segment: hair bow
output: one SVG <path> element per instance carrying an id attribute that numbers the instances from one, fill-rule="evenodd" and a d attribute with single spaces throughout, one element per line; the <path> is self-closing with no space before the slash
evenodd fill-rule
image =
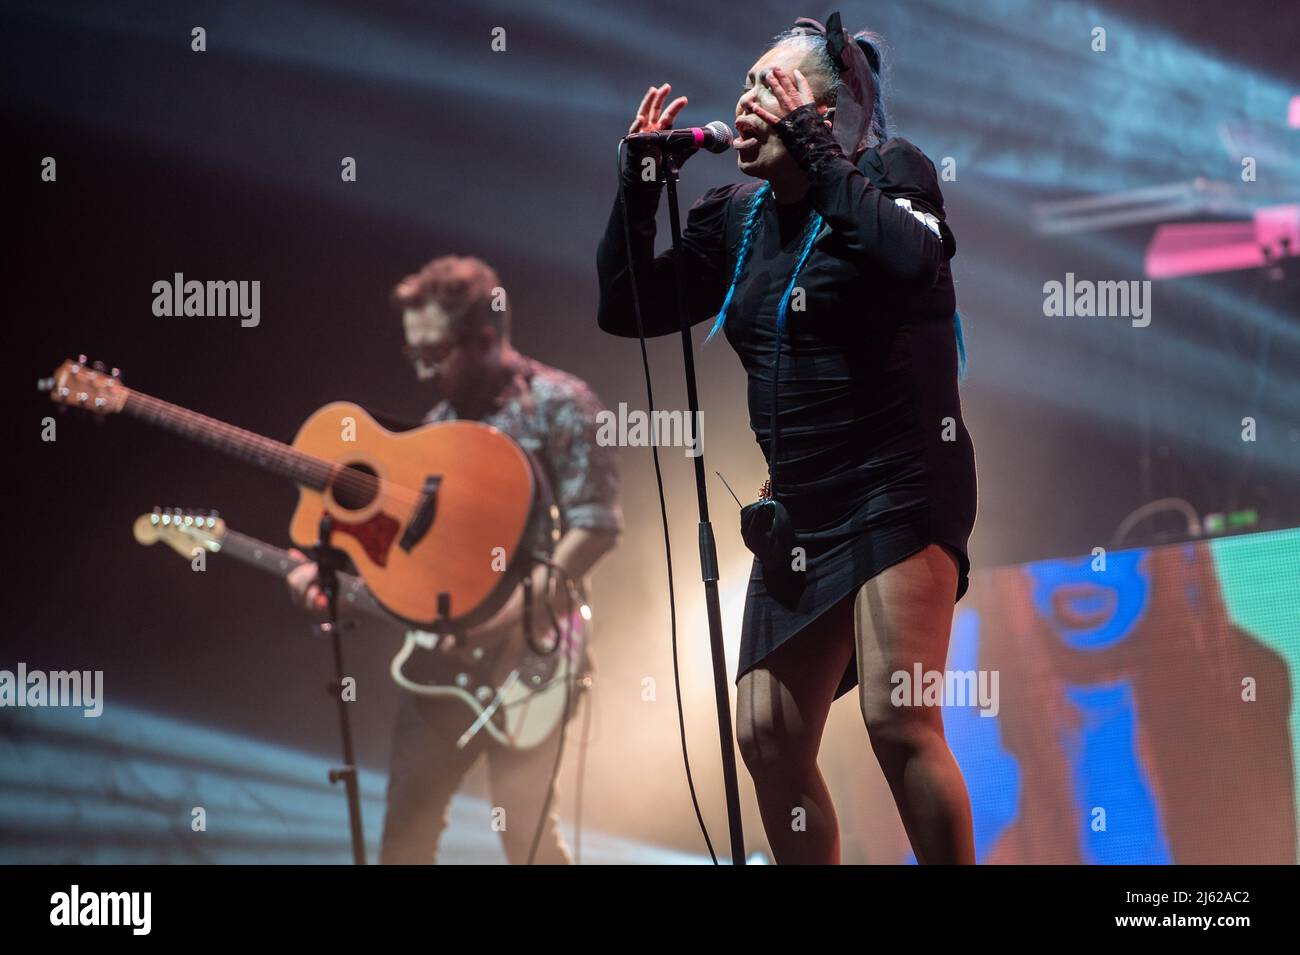
<path id="1" fill-rule="evenodd" d="M 794 24 L 795 28 L 825 36 L 829 53 L 839 70 L 841 87 L 837 94 L 832 130 L 834 137 L 848 157 L 855 159 L 866 147 L 867 136 L 875 109 L 875 91 L 869 63 L 865 52 L 842 25 L 840 12 L 835 12 L 829 17 L 826 26 L 813 18 L 800 17 Z"/>

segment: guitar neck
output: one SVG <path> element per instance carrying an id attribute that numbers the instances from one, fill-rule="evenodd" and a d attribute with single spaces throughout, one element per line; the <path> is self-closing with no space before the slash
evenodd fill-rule
<path id="1" fill-rule="evenodd" d="M 288 445 L 136 391 L 128 393 L 122 408 L 123 412 L 291 479 L 300 484 L 322 492 L 327 487 L 336 466 L 332 463 L 301 452 Z"/>
<path id="2" fill-rule="evenodd" d="M 307 562 L 294 556 L 287 551 L 241 533 L 227 529 L 219 540 L 220 551 L 248 565 L 282 578 L 290 570 Z M 350 574 L 337 573 L 340 605 L 345 604 L 387 622 L 395 622 L 393 618 L 379 605 L 361 579 Z"/>

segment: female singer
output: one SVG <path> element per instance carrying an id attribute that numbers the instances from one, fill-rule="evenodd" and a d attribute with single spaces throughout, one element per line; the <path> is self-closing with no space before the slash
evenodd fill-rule
<path id="1" fill-rule="evenodd" d="M 737 742 L 756 789 L 768 841 L 778 862 L 838 862 L 839 838 L 835 812 L 815 759 L 831 702 L 856 685 L 868 734 L 919 863 L 974 863 L 972 823 L 964 780 L 944 737 L 941 707 L 894 696 L 896 674 L 944 672 L 954 605 L 968 588 L 967 541 L 976 512 L 976 462 L 957 396 L 960 330 L 949 263 L 955 251 L 933 163 L 911 142 L 888 136 L 880 89 L 879 37 L 843 31 L 836 13 L 826 26 L 801 18 L 749 70 L 735 110 L 737 167 L 754 181 L 710 190 L 691 208 L 683 237 L 683 268 L 690 323 L 714 317 L 747 370 L 750 425 L 769 463 L 771 495 L 788 513 L 793 532 L 788 562 L 755 558 L 747 592 L 738 671 Z M 635 274 L 646 335 L 677 333 L 672 251 L 654 256 L 655 219 L 661 183 L 641 181 L 642 156 L 632 155 L 625 182 L 634 264 L 630 274 L 622 213 L 617 203 L 598 252 L 601 329 L 617 336 L 636 337 L 631 278 Z M 667 130 L 687 101 L 666 84 L 647 91 L 629 132 Z"/>

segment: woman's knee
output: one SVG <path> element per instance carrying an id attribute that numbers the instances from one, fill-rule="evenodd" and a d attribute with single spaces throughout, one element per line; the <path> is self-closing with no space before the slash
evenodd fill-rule
<path id="1" fill-rule="evenodd" d="M 910 705 L 885 708 L 864 705 L 862 711 L 872 748 L 883 767 L 914 756 L 936 745 L 945 745 L 941 708 Z"/>
<path id="2" fill-rule="evenodd" d="M 742 758 L 751 775 L 758 780 L 776 774 L 789 774 L 805 765 L 814 765 L 816 760 L 816 744 L 807 739 L 807 733 L 782 718 L 778 709 L 758 710 L 743 707 L 737 723 L 737 740 Z"/>
<path id="3" fill-rule="evenodd" d="M 815 766 L 818 747 L 835 689 L 853 657 L 852 599 L 850 595 L 822 615 L 794 638 L 784 643 L 741 677 L 737 690 L 737 739 L 743 760 L 755 779 L 777 773 L 791 775 Z"/>

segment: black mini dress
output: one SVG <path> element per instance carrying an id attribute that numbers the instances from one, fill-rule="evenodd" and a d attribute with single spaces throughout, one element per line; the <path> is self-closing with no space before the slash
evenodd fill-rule
<path id="1" fill-rule="evenodd" d="M 789 114 L 777 129 L 788 149 L 808 174 L 811 188 L 800 203 L 782 204 L 763 194 L 739 276 L 734 277 L 738 253 L 761 183 L 734 184 L 710 190 L 691 207 L 683 234 L 683 267 L 689 319 L 693 325 L 716 316 L 735 277 L 737 281 L 722 329 L 747 371 L 750 425 L 770 465 L 770 419 L 778 310 L 807 241 L 813 214 L 823 220 L 800 271 L 781 337 L 777 407 L 776 496 L 789 512 L 800 554 L 789 569 L 768 570 L 756 557 L 747 589 L 737 679 L 876 574 L 935 542 L 946 546 L 959 561 L 958 601 L 968 589 L 967 541 L 977 513 L 974 449 L 961 415 L 954 316 L 956 304 L 949 262 L 955 252 L 933 163 L 905 139 L 891 138 L 850 162 L 813 109 L 804 107 Z M 649 338 L 677 332 L 672 250 L 654 256 L 656 208 L 662 186 L 627 179 L 627 201 L 645 332 Z M 623 337 L 636 337 L 621 208 L 617 202 L 598 251 L 601 330 Z M 858 683 L 855 660 L 837 688 L 837 698 Z"/>

